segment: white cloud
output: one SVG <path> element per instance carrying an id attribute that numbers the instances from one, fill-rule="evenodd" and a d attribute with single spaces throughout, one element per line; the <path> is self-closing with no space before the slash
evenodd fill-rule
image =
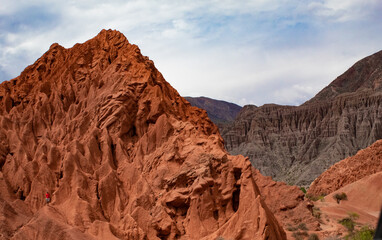
<path id="1" fill-rule="evenodd" d="M 346 22 L 351 21 L 363 20 L 369 16 L 370 12 L 373 12 L 381 4 L 379 0 L 372 0 L 368 1 L 360 0 L 349 0 L 345 1 L 339 0 L 325 0 L 323 1 L 314 1 L 308 4 L 308 8 L 307 9 L 317 16 L 330 21 Z"/>
<path id="2" fill-rule="evenodd" d="M 183 95 L 200 96 L 202 95 L 243 104 L 252 103 L 259 105 L 269 102 L 285 104 L 299 104 L 311 97 L 337 76 L 341 74 L 357 60 L 380 49 L 382 39 L 378 0 L 350 0 L 346 1 L 332 0 L 313 1 L 309 4 L 297 0 L 287 1 L 266 0 L 252 1 L 169 1 L 140 0 L 132 1 L 100 1 L 96 0 L 51 2 L 47 0 L 12 1 L 8 0 L 0 5 L 0 76 L 16 76 L 28 65 L 32 63 L 46 51 L 52 43 L 57 42 L 66 47 L 70 47 L 79 42 L 83 42 L 93 37 L 103 28 L 117 29 L 124 33 L 131 43 L 138 44 L 144 54 L 149 56 L 168 81 Z M 40 12 L 31 14 L 30 8 Z"/>

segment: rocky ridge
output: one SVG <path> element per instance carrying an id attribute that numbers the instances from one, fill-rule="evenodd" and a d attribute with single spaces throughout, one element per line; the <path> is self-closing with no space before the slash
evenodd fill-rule
<path id="1" fill-rule="evenodd" d="M 206 112 L 191 106 L 166 82 L 151 60 L 143 56 L 137 46 L 129 43 L 120 32 L 104 29 L 95 38 L 67 49 L 54 43 L 46 53 L 17 77 L 0 85 L 0 205 L 0 237 L 6 239 L 214 239 L 221 237 L 236 239 L 285 239 L 285 232 L 267 206 L 256 181 L 258 174 L 245 157 L 227 155 L 217 128 L 208 118 Z M 44 196 L 45 191 L 52 193 L 52 202 L 46 206 Z"/>
<path id="2" fill-rule="evenodd" d="M 185 97 L 186 100 L 192 104 L 190 105 L 206 110 L 208 115 L 212 122 L 213 122 L 220 128 L 229 123 L 235 120 L 236 117 L 241 110 L 241 106 L 231 103 L 225 101 L 217 100 L 205 97 Z"/>
<path id="3" fill-rule="evenodd" d="M 382 51 L 381 51 L 358 62 L 342 75 L 335 80 L 312 99 L 300 106 L 284 106 L 269 104 L 260 107 L 252 106 L 244 106 L 236 119 L 231 125 L 224 127 L 220 130 L 225 142 L 226 149 L 232 154 L 241 154 L 249 157 L 252 163 L 262 174 L 274 177 L 275 179 L 298 185 L 309 186 L 312 181 L 328 168 L 338 161 L 354 154 L 359 150 L 367 147 L 382 137 L 382 93 L 381 89 L 382 75 Z"/>

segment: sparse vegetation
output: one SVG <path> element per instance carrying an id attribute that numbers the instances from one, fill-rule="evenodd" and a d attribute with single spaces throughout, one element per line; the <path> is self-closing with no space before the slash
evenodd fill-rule
<path id="1" fill-rule="evenodd" d="M 292 238 L 293 237 L 297 240 L 302 240 L 306 237 L 310 235 L 306 232 L 308 231 L 297 231 L 299 232 L 295 232 L 292 234 Z"/>
<path id="2" fill-rule="evenodd" d="M 326 240 L 340 240 L 342 239 L 338 236 L 330 236 L 326 238 L 324 239 Z"/>
<path id="3" fill-rule="evenodd" d="M 312 215 L 318 219 L 321 219 L 321 210 L 317 207 L 313 207 L 312 211 Z"/>
<path id="4" fill-rule="evenodd" d="M 310 233 L 308 240 L 319 240 L 319 238 L 317 234 L 313 233 L 311 235 Z"/>
<path id="5" fill-rule="evenodd" d="M 358 220 L 359 218 L 359 214 L 358 214 L 354 212 L 349 212 L 348 214 L 350 218 L 354 220 Z"/>
<path id="6" fill-rule="evenodd" d="M 359 218 L 359 214 L 353 212 L 349 212 L 347 217 L 339 221 L 342 225 L 346 227 L 349 233 L 344 239 L 349 240 L 372 240 L 375 230 L 368 226 L 366 226 L 361 227 L 361 229 L 357 230 L 355 228 L 357 224 L 355 221 Z"/>
<path id="7" fill-rule="evenodd" d="M 319 200 L 324 201 L 324 199 L 325 195 L 322 194 L 318 196 L 314 196 L 309 194 L 306 194 L 306 197 L 312 201 L 317 201 Z"/>
<path id="8" fill-rule="evenodd" d="M 338 193 L 333 196 L 333 197 L 337 202 L 339 204 L 341 200 L 347 200 L 347 196 L 346 193 L 342 192 L 341 194 Z"/>
<path id="9" fill-rule="evenodd" d="M 305 223 L 301 223 L 298 225 L 298 229 L 303 230 L 308 230 L 308 229 Z"/>
<path id="10" fill-rule="evenodd" d="M 305 195 L 307 193 L 306 189 L 304 187 L 300 187 L 300 189 Z"/>
<path id="11" fill-rule="evenodd" d="M 300 223 L 299 225 L 295 226 L 293 226 L 289 224 L 288 225 L 286 229 L 289 231 L 295 232 L 293 231 L 301 230 L 305 231 L 308 230 L 308 229 L 305 223 Z"/>
<path id="12" fill-rule="evenodd" d="M 295 234 L 291 235 L 297 240 L 303 240 L 303 237 L 299 235 L 293 235 Z"/>
<path id="13" fill-rule="evenodd" d="M 347 218 L 344 218 L 340 220 L 339 221 L 340 224 L 347 228 L 347 229 L 349 233 L 353 233 L 355 225 L 355 222 L 349 217 L 345 217 Z"/>
<path id="14" fill-rule="evenodd" d="M 352 240 L 372 240 L 375 233 L 375 230 L 371 228 L 368 226 L 364 226 L 359 230 L 354 233 L 354 235 L 349 239 Z"/>
<path id="15" fill-rule="evenodd" d="M 298 230 L 298 228 L 293 226 L 289 224 L 288 223 L 287 230 L 290 231 L 294 231 Z"/>

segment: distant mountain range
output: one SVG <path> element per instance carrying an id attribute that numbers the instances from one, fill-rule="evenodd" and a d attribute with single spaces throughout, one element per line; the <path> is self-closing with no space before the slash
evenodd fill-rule
<path id="1" fill-rule="evenodd" d="M 236 104 L 224 101 L 218 100 L 213 99 L 205 97 L 184 97 L 185 99 L 191 103 L 191 105 L 198 107 L 207 111 L 209 117 L 213 122 L 219 126 L 232 122 L 236 117 L 240 111 L 242 107 Z"/>
<path id="2" fill-rule="evenodd" d="M 367 147 L 382 137 L 382 51 L 381 51 L 359 61 L 343 74 L 337 78 L 314 97 L 300 106 L 284 106 L 273 104 L 267 104 L 260 107 L 252 105 L 247 105 L 242 108 L 234 121 L 224 125 L 219 125 L 220 131 L 225 142 L 226 149 L 232 154 L 241 154 L 249 157 L 253 165 L 264 174 L 289 183 L 307 186 L 326 169 L 338 161 L 354 154 L 359 150 Z M 194 105 L 204 109 L 213 117 L 217 110 L 211 111 L 213 100 L 209 99 L 206 101 L 200 101 Z M 227 119 L 232 119 L 232 114 L 228 116 L 228 112 L 221 109 L 219 119 L 224 119 L 223 114 L 227 114 Z"/>

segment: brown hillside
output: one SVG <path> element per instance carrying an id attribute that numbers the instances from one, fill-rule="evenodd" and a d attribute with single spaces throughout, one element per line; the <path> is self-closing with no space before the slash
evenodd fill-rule
<path id="1" fill-rule="evenodd" d="M 335 191 L 328 195 L 322 201 L 318 201 L 314 204 L 316 208 L 320 209 L 322 222 L 321 225 L 322 230 L 318 233 L 324 238 L 331 236 L 339 235 L 343 237 L 348 234 L 348 230 L 337 221 L 349 217 L 349 213 L 355 213 L 360 217 L 354 221 L 357 223 L 355 228 L 359 229 L 363 226 L 367 225 L 376 230 L 376 228 L 382 205 L 382 185 L 382 172 L 378 172 L 351 183 Z M 341 194 L 343 193 L 347 194 L 347 200 L 343 200 L 338 204 L 333 197 L 336 194 Z"/>
<path id="2" fill-rule="evenodd" d="M 349 184 L 357 181 L 378 172 L 382 171 L 382 140 L 379 140 L 367 148 L 359 151 L 356 155 L 347 158 L 335 164 L 322 174 L 313 182 L 308 190 L 308 194 L 315 195 L 326 195 L 331 193 Z"/>

